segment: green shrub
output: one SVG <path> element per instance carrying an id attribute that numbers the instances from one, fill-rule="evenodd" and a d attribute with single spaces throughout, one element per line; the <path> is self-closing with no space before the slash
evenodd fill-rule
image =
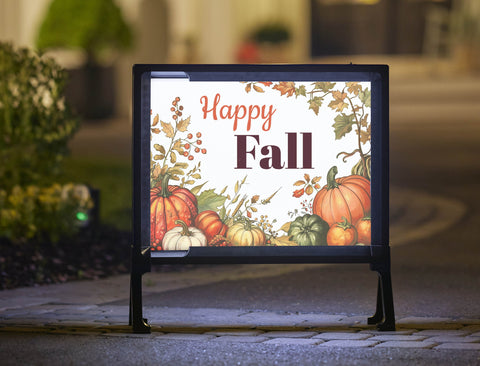
<path id="1" fill-rule="evenodd" d="M 36 44 L 39 49 L 57 48 L 78 49 L 85 50 L 89 63 L 98 63 L 105 55 L 115 50 L 124 50 L 130 48 L 133 40 L 131 28 L 125 21 L 121 10 L 116 4 L 114 0 L 53 0 L 40 27 Z"/>
<path id="2" fill-rule="evenodd" d="M 65 102 L 63 91 L 66 80 L 66 72 L 52 59 L 40 56 L 29 49 L 15 49 L 12 45 L 0 42 L 0 188 L 9 190 L 18 185 L 23 186 L 35 184 L 51 184 L 60 172 L 61 163 L 67 151 L 68 140 L 72 137 L 78 126 L 78 121 L 71 113 Z"/>
<path id="3" fill-rule="evenodd" d="M 69 236 L 75 233 L 79 228 L 77 217 L 77 212 L 85 212 L 92 208 L 93 204 L 88 188 L 83 185 L 66 184 L 62 186 L 58 184 L 54 184 L 48 187 L 28 186 L 24 188 L 16 186 L 9 192 L 0 189 L 0 237 L 6 238 L 15 243 L 20 243 L 32 239 L 38 242 L 57 242 L 60 238 Z"/>

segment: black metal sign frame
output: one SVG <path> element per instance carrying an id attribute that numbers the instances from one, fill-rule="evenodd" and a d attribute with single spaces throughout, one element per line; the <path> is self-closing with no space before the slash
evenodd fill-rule
<path id="1" fill-rule="evenodd" d="M 368 319 L 368 324 L 376 324 L 379 330 L 395 330 L 395 322 L 390 263 L 389 228 L 389 133 L 388 129 L 389 111 L 388 66 L 382 65 L 167 65 L 143 64 L 133 66 L 133 231 L 130 305 L 130 324 L 136 333 L 150 333 L 150 327 L 143 317 L 142 298 L 142 276 L 151 270 L 151 264 L 276 263 L 361 263 L 370 264 L 370 269 L 378 273 L 378 288 L 375 314 Z M 192 247 L 187 251 L 152 251 L 150 245 L 150 171 L 151 105 L 150 96 L 151 79 L 164 76 L 173 77 L 186 77 L 194 81 L 263 81 L 280 80 L 297 81 L 367 81 L 371 83 L 371 238 L 371 245 L 361 246 L 270 246 Z"/>

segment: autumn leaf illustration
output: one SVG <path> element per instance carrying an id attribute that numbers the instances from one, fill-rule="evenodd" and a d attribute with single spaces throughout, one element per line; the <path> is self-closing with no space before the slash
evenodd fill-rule
<path id="1" fill-rule="evenodd" d="M 345 136 L 345 135 L 351 131 L 352 131 L 352 127 L 354 123 L 354 116 L 353 114 L 349 115 L 343 113 L 334 118 L 335 123 L 331 126 L 334 127 L 335 135 L 335 139 L 338 140 Z"/>
<path id="2" fill-rule="evenodd" d="M 170 123 L 166 122 L 160 121 L 162 128 L 162 130 L 168 138 L 173 138 L 175 134 L 175 131 L 173 127 Z"/>
<path id="3" fill-rule="evenodd" d="M 160 115 L 156 114 L 152 122 L 152 126 L 156 126 L 158 124 L 159 120 L 159 116 Z"/>
<path id="4" fill-rule="evenodd" d="M 273 87 L 273 89 L 280 91 L 281 95 L 286 95 L 287 97 L 291 97 L 294 93 L 295 95 L 295 83 L 293 82 L 279 82 L 278 84 Z"/>
<path id="5" fill-rule="evenodd" d="M 317 89 L 325 93 L 326 93 L 335 87 L 335 83 L 331 82 L 315 82 L 317 83 L 313 83 L 315 89 Z"/>
<path id="6" fill-rule="evenodd" d="M 313 194 L 317 189 L 317 191 L 321 188 L 318 183 L 322 177 L 318 176 L 314 177 L 311 179 L 310 175 L 305 173 L 304 175 L 304 179 L 301 180 L 297 180 L 293 185 L 296 187 L 302 186 L 302 188 L 294 190 L 293 195 L 293 197 L 298 198 L 304 195 L 305 194 L 309 195 Z"/>
<path id="7" fill-rule="evenodd" d="M 300 85 L 299 87 L 295 89 L 295 94 L 297 98 L 299 95 L 304 96 L 306 96 L 306 87 L 304 85 Z"/>
<path id="8" fill-rule="evenodd" d="M 335 91 L 331 93 L 334 99 L 334 100 L 331 101 L 328 106 L 338 112 L 342 112 L 348 105 L 345 101 L 346 96 L 347 98 L 347 93 L 342 92 L 338 91 Z"/>
<path id="9" fill-rule="evenodd" d="M 360 94 L 358 95 L 360 100 L 366 107 L 370 107 L 371 105 L 371 93 L 368 89 L 368 88 L 364 91 L 358 93 Z"/>
<path id="10" fill-rule="evenodd" d="M 176 126 L 178 131 L 182 132 L 186 132 L 190 123 L 190 115 L 188 118 L 180 120 L 177 124 Z"/>
<path id="11" fill-rule="evenodd" d="M 309 101 L 309 109 L 313 110 L 316 115 L 318 115 L 319 111 L 320 108 L 323 102 L 323 98 L 321 97 L 315 97 Z"/>
<path id="12" fill-rule="evenodd" d="M 356 96 L 358 96 L 360 91 L 362 91 L 362 86 L 357 82 L 347 82 L 346 84 L 348 92 L 353 94 Z"/>
<path id="13" fill-rule="evenodd" d="M 304 188 L 300 188 L 302 189 L 295 190 L 293 194 L 293 197 L 298 198 L 300 197 L 304 194 L 305 190 Z"/>

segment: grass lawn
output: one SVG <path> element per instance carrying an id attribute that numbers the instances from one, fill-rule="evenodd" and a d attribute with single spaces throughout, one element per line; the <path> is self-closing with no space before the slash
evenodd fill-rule
<path id="1" fill-rule="evenodd" d="M 128 160 L 114 160 L 98 159 L 91 157 L 68 157 L 64 163 L 64 172 L 60 182 L 65 183 L 69 182 L 86 184 L 100 190 L 100 219 L 102 223 L 109 224 L 123 230 L 131 230 L 132 208 L 132 183 L 131 162 Z"/>

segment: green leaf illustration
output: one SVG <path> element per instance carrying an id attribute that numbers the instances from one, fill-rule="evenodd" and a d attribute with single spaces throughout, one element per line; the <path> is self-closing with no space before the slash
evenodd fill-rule
<path id="1" fill-rule="evenodd" d="M 205 182 L 192 188 L 190 190 L 193 194 L 197 195 L 203 187 L 207 182 Z"/>
<path id="2" fill-rule="evenodd" d="M 295 90 L 295 94 L 297 98 L 299 95 L 306 96 L 306 87 L 304 85 L 300 85 L 298 89 L 297 87 Z"/>
<path id="3" fill-rule="evenodd" d="M 324 92 L 327 92 L 335 87 L 335 83 L 331 82 L 318 82 L 316 83 L 312 83 L 315 85 L 315 89 L 318 89 Z"/>
<path id="4" fill-rule="evenodd" d="M 360 91 L 358 95 L 360 100 L 366 107 L 370 107 L 371 105 L 371 93 L 369 89 L 368 88 L 364 91 L 361 92 Z"/>
<path id="5" fill-rule="evenodd" d="M 334 127 L 335 133 L 335 139 L 338 140 L 345 136 L 345 135 L 351 131 L 352 131 L 352 126 L 354 122 L 354 115 L 355 114 L 347 115 L 343 113 L 334 118 L 335 123 L 331 126 Z"/>
<path id="6" fill-rule="evenodd" d="M 309 109 L 312 109 L 316 115 L 318 115 L 320 107 L 321 107 L 323 100 L 323 98 L 321 97 L 315 97 L 309 101 Z"/>
<path id="7" fill-rule="evenodd" d="M 220 206 L 224 205 L 225 201 L 226 201 L 226 197 L 218 194 L 214 192 L 214 189 L 206 190 L 197 197 L 198 209 L 198 213 L 206 210 L 210 210 L 217 211 Z"/>

